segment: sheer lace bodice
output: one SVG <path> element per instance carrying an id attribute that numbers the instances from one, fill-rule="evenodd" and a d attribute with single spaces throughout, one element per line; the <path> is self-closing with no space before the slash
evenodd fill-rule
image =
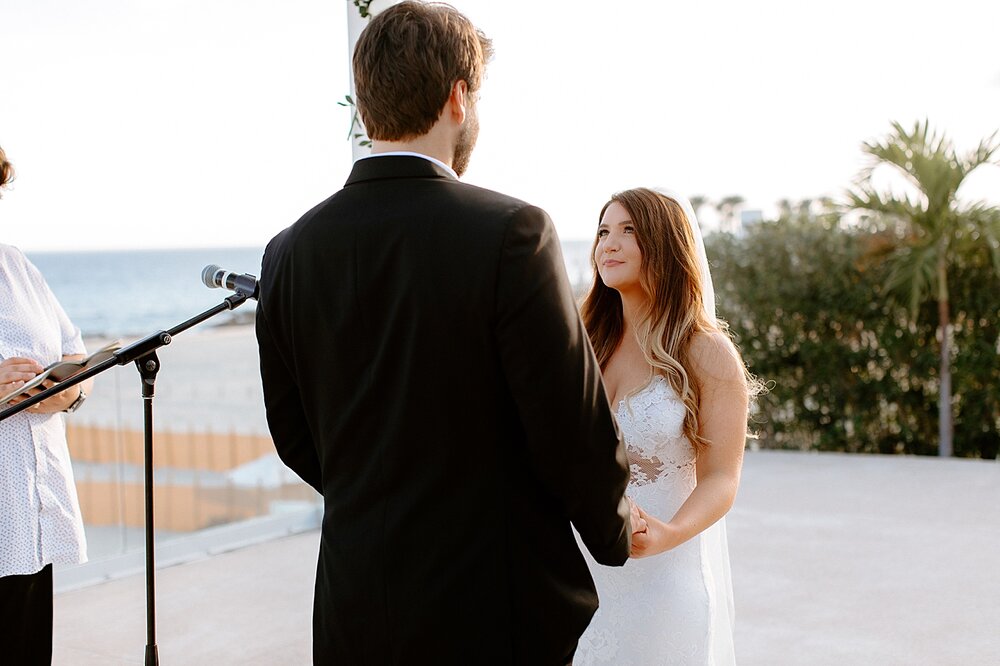
<path id="1" fill-rule="evenodd" d="M 645 388 L 619 402 L 617 416 L 621 428 L 624 434 L 631 472 L 630 489 L 634 490 L 669 478 L 671 487 L 677 488 L 678 494 L 689 494 L 696 484 L 695 452 L 682 430 L 685 413 L 685 407 L 664 377 L 657 374 Z"/>
<path id="2" fill-rule="evenodd" d="M 629 561 L 623 568 L 604 567 L 587 558 L 597 586 L 601 606 L 581 640 L 573 664 L 579 666 L 594 664 L 628 664 L 636 666 L 647 664 L 732 664 L 732 596 L 724 521 L 675 549 L 653 557 Z M 666 379 L 657 374 L 647 386 L 619 403 L 616 413 L 625 441 L 631 472 L 628 494 L 649 514 L 668 521 L 689 496 L 697 483 L 695 450 L 683 432 L 684 405 Z"/>

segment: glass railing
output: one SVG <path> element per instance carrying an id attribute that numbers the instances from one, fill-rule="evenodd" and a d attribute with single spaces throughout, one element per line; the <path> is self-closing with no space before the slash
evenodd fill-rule
<path id="1" fill-rule="evenodd" d="M 156 381 L 153 414 L 154 523 L 157 548 L 171 546 L 171 558 L 184 557 L 184 543 L 192 544 L 190 550 L 225 550 L 227 539 L 241 542 L 285 533 L 290 526 L 318 526 L 321 497 L 279 461 L 266 427 L 253 326 L 231 326 L 183 333 L 157 352 L 162 366 Z M 67 416 L 67 439 L 86 531 L 90 563 L 62 577 L 83 580 L 116 575 L 116 560 L 122 569 L 133 569 L 144 546 L 144 456 L 143 411 L 139 374 L 133 366 L 119 366 L 99 376 L 90 397 L 78 412 Z M 88 339 L 88 348 L 96 348 L 104 341 Z"/>

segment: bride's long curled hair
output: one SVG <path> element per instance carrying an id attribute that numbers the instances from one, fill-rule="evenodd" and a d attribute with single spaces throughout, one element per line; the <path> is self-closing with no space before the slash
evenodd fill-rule
<path id="1" fill-rule="evenodd" d="M 635 324 L 635 333 L 646 360 L 656 373 L 663 374 L 685 405 L 684 433 L 698 452 L 710 443 L 698 434 L 699 388 L 690 378 L 690 347 L 695 334 L 704 332 L 728 332 L 725 323 L 708 317 L 703 306 L 702 280 L 696 243 L 684 210 L 676 200 L 649 189 L 637 188 L 614 194 L 601 210 L 599 222 L 611 204 L 617 202 L 627 211 L 635 230 L 635 239 L 641 253 L 640 285 L 647 296 L 647 306 Z M 620 343 L 624 332 L 623 308 L 620 293 L 604 284 L 598 272 L 594 255 L 597 245 L 596 237 L 591 253 L 594 281 L 581 306 L 581 314 L 600 365 L 603 371 Z M 731 352 L 740 358 L 734 346 Z"/>

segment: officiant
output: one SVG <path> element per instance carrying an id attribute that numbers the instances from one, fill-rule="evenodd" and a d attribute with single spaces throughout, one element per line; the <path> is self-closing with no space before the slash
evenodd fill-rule
<path id="1" fill-rule="evenodd" d="M 83 524 L 67 446 L 63 413 L 75 411 L 84 401 L 93 379 L 73 386 L 22 412 L 0 422 L 0 643 L 5 663 L 22 665 L 51 664 L 52 652 L 53 596 L 52 564 L 74 564 L 87 561 Z M 8 394 L 43 371 L 43 367 L 59 360 L 84 359 L 86 352 L 80 330 L 74 326 L 38 270 L 19 249 L 0 243 L 0 395 Z M 14 178 L 14 169 L 0 147 L 0 190 Z M 28 394 L 32 394 L 53 385 L 49 380 Z M 10 405 L 26 398 L 21 396 L 11 399 Z"/>

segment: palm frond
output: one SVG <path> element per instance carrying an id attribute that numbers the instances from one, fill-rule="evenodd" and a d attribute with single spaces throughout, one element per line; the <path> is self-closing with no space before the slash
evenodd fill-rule
<path id="1" fill-rule="evenodd" d="M 921 243 L 907 246 L 897 251 L 890 261 L 891 265 L 890 272 L 885 285 L 889 294 L 908 306 L 911 316 L 915 315 L 921 303 L 936 290 L 936 273 L 938 246 L 934 243 Z"/>
<path id="2" fill-rule="evenodd" d="M 979 236 L 979 243 L 973 244 L 984 244 L 990 253 L 996 275 L 1000 278 L 1000 208 L 988 205 L 982 202 L 978 202 L 965 211 L 963 218 L 967 220 L 972 228 Z"/>
<path id="3" fill-rule="evenodd" d="M 847 191 L 848 207 L 856 209 L 861 209 L 902 220 L 910 220 L 923 217 L 924 211 L 919 202 L 915 202 L 907 197 L 903 198 L 897 197 L 890 194 L 882 195 L 869 183 L 863 183 Z"/>
<path id="4" fill-rule="evenodd" d="M 876 166 L 883 164 L 890 165 L 925 195 L 929 212 L 948 207 L 967 172 L 963 169 L 950 140 L 930 129 L 928 120 L 915 123 L 913 130 L 907 130 L 898 122 L 892 122 L 893 131 L 883 139 L 863 143 L 863 150 L 873 159 L 861 174 L 864 180 L 869 180 Z"/>
<path id="5" fill-rule="evenodd" d="M 977 149 L 960 157 L 947 137 L 932 130 L 928 121 L 916 122 L 910 130 L 897 122 L 892 122 L 892 131 L 880 139 L 867 142 L 862 147 L 872 160 L 860 173 L 856 184 L 846 192 L 848 207 L 872 212 L 878 218 L 899 221 L 906 225 L 904 233 L 895 232 L 899 245 L 891 257 L 890 274 L 886 283 L 888 292 L 907 304 L 914 315 L 922 301 L 938 297 L 939 280 L 939 261 L 948 262 L 984 244 L 988 246 L 994 266 L 1000 276 L 1000 209 L 982 202 L 966 205 L 958 204 L 956 193 L 969 174 L 983 164 L 991 163 L 1000 152 L 1000 133 L 995 133 L 981 141 Z M 872 178 L 875 167 L 884 163 L 903 175 L 921 192 L 919 200 L 876 191 Z"/>
<path id="6" fill-rule="evenodd" d="M 1000 149 L 1000 140 L 997 139 L 1000 137 L 1000 132 L 995 132 L 991 135 L 983 139 L 977 148 L 968 155 L 964 162 L 967 167 L 969 172 L 984 164 L 991 163 L 994 156 Z"/>

